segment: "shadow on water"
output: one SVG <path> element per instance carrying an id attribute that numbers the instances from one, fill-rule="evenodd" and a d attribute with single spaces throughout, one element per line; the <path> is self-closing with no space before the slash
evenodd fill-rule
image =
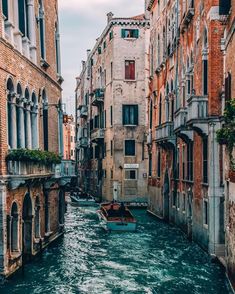
<path id="1" fill-rule="evenodd" d="M 196 245 L 189 242 L 179 230 L 155 219 L 142 210 L 133 210 L 138 222 L 138 230 L 134 233 L 107 233 L 100 227 L 96 213 L 94 208 L 82 209 L 76 207 L 68 206 L 66 217 L 66 231 L 64 237 L 55 242 L 33 261 L 25 266 L 24 277 L 19 272 L 3 286 L 0 286 L 0 294 L 15 294 L 63 293 L 68 294 L 76 293 L 119 294 L 124 293 L 142 294 L 146 293 L 153 294 L 178 293 L 215 294 L 228 293 L 226 289 L 224 271 L 216 264 L 212 264 L 207 254 Z"/>

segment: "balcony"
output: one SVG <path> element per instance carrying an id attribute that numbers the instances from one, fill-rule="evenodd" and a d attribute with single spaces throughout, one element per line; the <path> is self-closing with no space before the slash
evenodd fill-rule
<path id="1" fill-rule="evenodd" d="M 169 143 L 174 145 L 175 144 L 174 140 L 175 142 L 174 130 L 174 126 L 173 122 L 166 122 L 156 128 L 156 142 L 163 145 Z"/>
<path id="2" fill-rule="evenodd" d="M 77 145 L 77 149 L 86 148 L 88 147 L 88 138 L 86 137 L 80 137 L 78 140 Z"/>
<path id="3" fill-rule="evenodd" d="M 97 106 L 104 102 L 104 89 L 100 88 L 95 90 L 93 95 L 92 98 L 91 102 L 93 106 Z"/>
<path id="4" fill-rule="evenodd" d="M 194 2 L 194 0 L 187 0 L 186 3 L 186 7 L 182 22 L 182 27 L 181 31 L 184 32 L 188 26 L 192 19 L 195 13 Z"/>
<path id="5" fill-rule="evenodd" d="M 193 132 L 187 126 L 188 111 L 187 108 L 180 108 L 176 111 L 175 115 L 174 124 L 174 131 L 177 135 L 177 136 L 182 138 L 184 139 L 188 139 L 193 140 Z"/>
<path id="6" fill-rule="evenodd" d="M 87 118 L 88 114 L 88 106 L 86 105 L 81 105 L 77 108 L 80 110 L 80 117 L 83 118 Z"/>
<path id="7" fill-rule="evenodd" d="M 188 100 L 188 110 L 187 125 L 193 128 L 193 129 L 201 131 L 206 134 L 208 133 L 208 125 L 207 127 L 208 121 L 208 97 L 206 96 L 198 96 L 192 95 Z"/>
<path id="8" fill-rule="evenodd" d="M 100 141 L 100 140 L 104 139 L 104 129 L 95 129 L 97 130 L 93 130 L 91 134 L 91 141 L 96 142 Z"/>
<path id="9" fill-rule="evenodd" d="M 54 175 L 55 171 L 55 165 L 51 164 L 46 165 L 46 164 L 31 162 L 10 160 L 7 167 L 8 169 L 8 174 L 9 176 L 29 178 L 32 177 L 36 178 L 39 177 L 45 177 Z"/>

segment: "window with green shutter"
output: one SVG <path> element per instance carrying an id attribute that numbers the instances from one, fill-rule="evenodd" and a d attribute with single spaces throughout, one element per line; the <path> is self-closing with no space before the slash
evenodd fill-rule
<path id="1" fill-rule="evenodd" d="M 138 125 L 138 105 L 123 105 L 122 114 L 123 112 L 123 125 Z"/>
<path id="2" fill-rule="evenodd" d="M 125 140 L 125 156 L 135 156 L 135 140 Z"/>
<path id="3" fill-rule="evenodd" d="M 8 17 L 8 0 L 2 0 L 2 10 L 3 14 L 6 18 L 7 21 Z"/>
<path id="4" fill-rule="evenodd" d="M 121 37 L 124 38 L 139 38 L 139 30 L 137 29 L 122 29 L 121 32 Z"/>
<path id="5" fill-rule="evenodd" d="M 111 41 L 113 38 L 113 32 L 112 30 L 109 34 L 109 40 Z"/>
<path id="6" fill-rule="evenodd" d="M 101 54 L 102 52 L 102 48 L 100 47 L 98 47 L 98 54 Z"/>

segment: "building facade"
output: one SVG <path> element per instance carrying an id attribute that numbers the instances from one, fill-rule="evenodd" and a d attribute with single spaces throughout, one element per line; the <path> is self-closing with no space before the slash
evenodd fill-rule
<path id="1" fill-rule="evenodd" d="M 66 160 L 71 160 L 75 161 L 75 139 L 76 141 L 75 134 L 75 124 L 74 119 L 72 115 L 70 116 L 66 115 L 64 116 L 66 119 L 63 124 L 63 144 L 64 148 L 63 153 L 64 151 L 63 159 Z"/>
<path id="2" fill-rule="evenodd" d="M 62 119 L 63 115 L 61 108 L 61 82 L 59 42 L 58 15 L 57 1 L 30 0 L 24 1 L 18 1 L 0 0 L 0 96 L 1 100 L 0 115 L 0 200 L 0 276 L 8 276 L 21 267 L 22 263 L 35 255 L 48 244 L 63 233 L 64 213 L 64 192 L 60 184 L 60 173 L 56 173 L 55 167 L 56 161 L 51 158 L 58 158 L 58 154 L 62 155 L 61 136 Z"/>
<path id="3" fill-rule="evenodd" d="M 145 122 L 146 118 L 145 97 L 145 55 L 146 51 L 145 44 L 146 32 L 148 32 L 148 22 L 143 15 L 131 18 L 114 18 L 112 13 L 109 12 L 107 25 L 92 51 L 88 51 L 87 61 L 83 63 L 83 70 L 77 81 L 76 95 L 77 99 L 77 112 L 78 138 L 77 142 L 80 182 L 88 192 L 101 199 L 109 200 L 116 199 L 120 201 L 145 201 L 147 196 L 146 151 L 145 145 L 146 135 Z"/>
<path id="4" fill-rule="evenodd" d="M 150 14 L 149 81 L 149 89 L 147 103 L 148 110 L 147 123 L 149 131 L 148 139 L 149 159 L 149 182 L 148 189 L 150 197 L 149 210 L 158 216 L 179 226 L 188 236 L 199 244 L 212 255 L 224 258 L 225 254 L 225 244 L 224 203 L 222 146 L 217 143 L 217 132 L 222 126 L 222 117 L 223 96 L 222 92 L 223 78 L 223 54 L 221 50 L 221 39 L 224 35 L 226 7 L 229 1 L 183 1 L 179 0 L 163 1 L 146 1 L 146 7 Z"/>
<path id="5" fill-rule="evenodd" d="M 225 17 L 224 21 L 226 25 L 222 42 L 222 49 L 224 56 L 224 72 L 223 95 L 224 95 L 223 104 L 224 114 L 223 112 L 224 119 L 223 128 L 228 129 L 234 132 L 235 128 L 234 120 L 235 114 L 235 86 L 234 82 L 235 68 L 234 52 L 235 46 L 235 39 L 234 35 L 235 25 L 235 1 L 229 1 L 228 5 L 224 7 L 225 11 Z M 234 163 L 235 157 L 234 147 L 229 147 L 228 141 L 226 146 L 225 144 L 223 151 L 224 151 L 223 156 L 224 167 L 223 171 L 224 177 L 225 209 L 225 219 L 226 223 L 225 230 L 226 252 L 226 258 L 227 272 L 233 287 L 235 288 L 235 240 L 234 236 L 235 228 L 234 210 L 235 208 L 234 204 L 235 198 L 235 167 Z M 223 131 L 222 134 L 222 139 L 227 137 L 223 137 Z M 235 143 L 233 138 L 233 140 L 233 146 Z"/>

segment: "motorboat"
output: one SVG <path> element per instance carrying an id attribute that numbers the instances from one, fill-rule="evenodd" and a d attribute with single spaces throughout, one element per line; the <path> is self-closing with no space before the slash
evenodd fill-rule
<path id="1" fill-rule="evenodd" d="M 70 195 L 71 201 L 73 204 L 77 204 L 79 206 L 96 206 L 97 204 L 94 198 L 90 195 L 86 193 L 78 192 L 71 192 Z"/>
<path id="2" fill-rule="evenodd" d="M 106 230 L 111 231 L 126 231 L 130 232 L 132 231 L 136 231 L 137 226 L 137 222 L 136 220 L 130 211 L 124 204 L 125 203 L 110 202 L 112 203 L 103 203 L 100 205 L 100 209 L 97 211 L 101 224 Z"/>

